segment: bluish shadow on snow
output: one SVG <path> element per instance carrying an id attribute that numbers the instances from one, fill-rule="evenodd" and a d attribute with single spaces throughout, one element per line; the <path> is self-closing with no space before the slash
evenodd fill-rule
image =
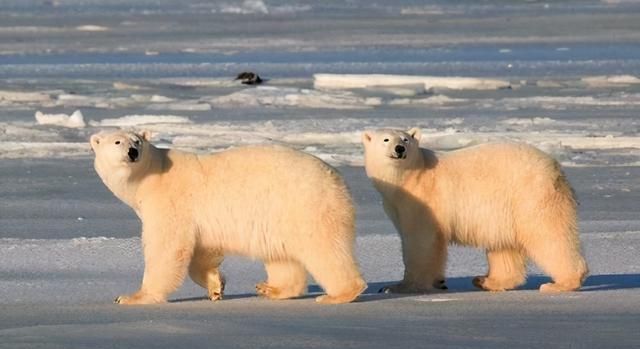
<path id="1" fill-rule="evenodd" d="M 640 288 L 640 274 L 602 274 L 588 276 L 581 289 L 582 292 L 602 291 L 613 290 Z M 538 275 L 532 275 L 527 278 L 526 284 L 517 289 L 532 290 L 537 290 L 541 284 L 552 281 L 549 277 Z M 460 278 L 462 279 L 466 279 L 470 282 L 471 278 Z M 449 284 L 449 280 L 446 281 Z"/>
<path id="2" fill-rule="evenodd" d="M 601 275 L 593 275 L 588 277 L 583 286 L 582 291 L 590 292 L 595 291 L 618 290 L 623 289 L 640 288 L 640 274 L 603 274 Z"/>
<path id="3" fill-rule="evenodd" d="M 640 274 L 604 274 L 600 275 L 592 275 L 587 278 L 581 290 L 584 291 L 598 291 L 613 290 L 635 288 L 640 288 Z M 472 284 L 473 277 L 455 277 L 453 278 L 447 278 L 446 283 L 449 289 L 447 292 L 452 293 L 478 291 Z M 543 284 L 551 281 L 551 278 L 541 275 L 529 275 L 525 284 L 517 288 L 519 290 L 537 290 Z M 388 283 L 379 283 L 383 286 L 394 282 Z M 374 285 L 371 283 L 370 288 Z"/>
<path id="4" fill-rule="evenodd" d="M 640 274 L 603 274 L 589 276 L 582 287 L 581 292 L 605 291 L 625 289 L 640 288 Z M 390 281 L 386 282 L 369 282 L 367 288 L 357 302 L 366 302 L 415 296 L 415 294 L 388 294 L 378 292 L 384 287 L 397 283 L 398 281 Z M 453 277 L 445 280 L 449 290 L 443 291 L 435 291 L 429 294 L 443 293 L 447 294 L 473 292 L 484 292 L 473 286 L 472 281 L 473 277 Z M 551 278 L 541 275 L 532 275 L 527 278 L 527 282 L 516 290 L 537 290 L 544 283 L 550 282 Z M 313 284 L 308 286 L 308 293 L 296 299 L 313 298 L 324 293 L 322 289 L 317 285 Z M 243 294 L 225 294 L 224 299 L 229 300 L 258 297 L 256 294 L 247 293 Z M 204 296 L 202 297 L 194 297 L 170 300 L 169 303 L 178 303 L 209 300 Z"/>
<path id="5" fill-rule="evenodd" d="M 623 289 L 640 288 L 640 274 L 604 274 L 589 276 L 582 287 L 581 291 L 585 292 L 615 290 Z M 472 277 L 453 277 L 447 278 L 446 283 L 448 290 L 444 291 L 435 291 L 434 293 L 440 292 L 450 294 L 454 293 L 477 292 L 484 292 L 472 285 Z M 372 301 L 393 298 L 399 298 L 413 295 L 390 294 L 379 293 L 380 289 L 386 286 L 399 282 L 400 281 L 391 281 L 387 282 L 372 282 L 368 283 L 368 287 L 362 294 L 367 295 L 366 299 L 360 301 Z M 529 275 L 525 283 L 516 290 L 538 290 L 540 285 L 552 281 L 549 277 L 541 275 Z M 322 292 L 319 286 L 312 284 L 309 288 L 309 292 Z"/>

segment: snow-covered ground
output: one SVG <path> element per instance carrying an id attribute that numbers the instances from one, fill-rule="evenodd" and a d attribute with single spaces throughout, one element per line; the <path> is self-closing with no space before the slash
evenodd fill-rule
<path id="1" fill-rule="evenodd" d="M 227 1 L 113 0 L 8 0 L 0 3 L 0 347 L 17 348 L 187 347 L 276 348 L 501 347 L 640 347 L 640 117 L 640 5 L 633 1 L 548 2 L 365 0 L 333 2 L 266 0 Z M 260 263 L 232 256 L 222 265 L 228 279 L 226 299 L 213 305 L 193 283 L 187 280 L 168 305 L 126 308 L 110 304 L 114 296 L 136 290 L 142 271 L 138 220 L 130 209 L 113 197 L 93 171 L 88 138 L 93 132 L 114 127 L 152 130 L 154 144 L 197 152 L 215 152 L 247 144 L 282 143 L 313 154 L 338 167 L 345 177 L 357 204 L 357 257 L 370 287 L 356 304 L 322 307 L 310 297 L 277 303 L 255 298 L 254 285 L 265 277 Z M 400 244 L 362 167 L 361 131 L 374 127 L 423 128 L 422 145 L 443 152 L 483 142 L 508 139 L 530 143 L 554 155 L 564 166 L 579 198 L 581 237 L 591 272 L 583 291 L 549 297 L 535 291 L 546 278 L 532 265 L 528 282 L 521 290 L 496 294 L 473 290 L 471 278 L 487 268 L 481 251 L 453 246 L 448 267 L 449 292 L 426 295 L 393 296 L 376 294 L 379 287 L 402 278 Z M 254 88 L 232 80 L 241 71 L 256 71 L 267 83 Z M 311 279 L 310 294 L 320 292 Z"/>

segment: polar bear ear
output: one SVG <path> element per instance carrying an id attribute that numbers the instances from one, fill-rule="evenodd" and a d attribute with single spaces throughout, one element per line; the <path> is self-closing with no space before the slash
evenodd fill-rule
<path id="1" fill-rule="evenodd" d="M 362 141 L 364 144 L 369 143 L 372 139 L 372 134 L 368 131 L 364 131 L 362 134 Z"/>
<path id="2" fill-rule="evenodd" d="M 152 136 L 151 132 L 147 130 L 143 130 L 145 131 L 140 132 L 139 136 L 144 140 L 149 142 Z"/>
<path id="3" fill-rule="evenodd" d="M 95 151 L 96 147 L 100 144 L 101 138 L 99 135 L 100 134 L 95 134 L 91 136 L 90 140 L 90 144 L 93 150 Z"/>
<path id="4" fill-rule="evenodd" d="M 411 137 L 419 141 L 420 141 L 421 137 L 421 131 L 419 128 L 415 127 L 413 128 L 412 128 L 408 131 L 407 132 Z"/>

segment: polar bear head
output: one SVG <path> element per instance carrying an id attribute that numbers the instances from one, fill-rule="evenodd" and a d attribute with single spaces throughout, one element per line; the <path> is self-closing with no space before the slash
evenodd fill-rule
<path id="1" fill-rule="evenodd" d="M 413 128 L 405 131 L 390 129 L 382 129 L 371 131 L 365 131 L 362 136 L 362 140 L 365 152 L 365 166 L 369 177 L 377 177 L 388 171 L 395 171 L 404 169 L 413 168 L 420 165 L 422 161 L 422 153 L 419 146 L 419 142 L 421 135 L 421 131 L 417 128 Z"/>
<path id="2" fill-rule="evenodd" d="M 119 131 L 102 132 L 92 135 L 90 139 L 90 143 L 95 155 L 95 168 L 99 175 L 104 179 L 109 176 L 116 174 L 123 176 L 130 176 L 139 170 L 147 168 L 150 160 L 150 156 L 144 156 L 149 152 L 150 142 L 149 144 L 150 133 L 146 131 L 141 133 L 137 133 L 129 131 L 117 130 Z"/>
<path id="3" fill-rule="evenodd" d="M 388 129 L 383 129 L 372 131 L 365 131 L 362 135 L 362 142 L 364 145 L 364 155 L 365 169 L 369 178 L 374 179 L 374 184 L 379 181 L 387 183 L 395 183 L 402 179 L 406 170 L 420 168 L 424 166 L 424 161 L 419 142 L 421 134 L 420 129 L 413 128 L 408 131 L 404 131 Z"/>

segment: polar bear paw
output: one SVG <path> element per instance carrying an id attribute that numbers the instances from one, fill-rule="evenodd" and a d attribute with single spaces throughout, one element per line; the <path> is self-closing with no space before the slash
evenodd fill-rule
<path id="1" fill-rule="evenodd" d="M 485 276 L 478 276 L 473 278 L 472 283 L 474 286 L 483 290 L 494 292 L 502 292 L 507 290 L 508 288 L 492 279 Z"/>
<path id="2" fill-rule="evenodd" d="M 153 297 L 144 293 L 138 292 L 131 295 L 121 295 L 115 298 L 114 301 L 115 304 L 126 305 L 137 305 L 152 304 L 156 304 L 165 303 L 166 301 L 157 297 Z"/>
<path id="3" fill-rule="evenodd" d="M 223 292 L 221 291 L 215 291 L 213 292 L 209 292 L 208 295 L 209 300 L 214 301 L 218 301 L 223 299 Z"/>
<path id="4" fill-rule="evenodd" d="M 291 298 L 292 296 L 286 294 L 280 289 L 276 287 L 271 286 L 266 282 L 261 282 L 256 285 L 256 291 L 258 296 L 270 299 L 277 300 Z"/>
<path id="5" fill-rule="evenodd" d="M 539 289 L 540 293 L 556 293 L 565 292 L 578 291 L 580 288 L 580 283 L 578 282 L 566 284 L 562 284 L 550 282 L 551 283 L 546 283 L 541 285 Z"/>
<path id="6" fill-rule="evenodd" d="M 523 281 L 519 278 L 512 278 L 498 279 L 486 276 L 476 276 L 472 281 L 473 285 L 481 289 L 492 292 L 501 292 L 514 289 L 518 287 Z"/>

